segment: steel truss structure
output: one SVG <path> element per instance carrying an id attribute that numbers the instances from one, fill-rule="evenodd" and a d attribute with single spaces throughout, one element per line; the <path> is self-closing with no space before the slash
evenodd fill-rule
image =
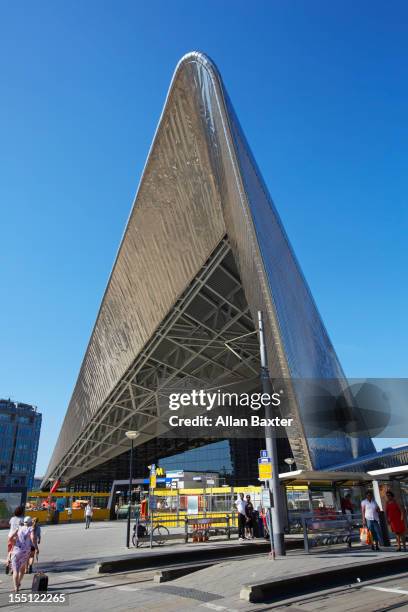
<path id="1" fill-rule="evenodd" d="M 57 468 L 60 479 L 69 469 L 71 477 L 84 468 L 88 469 L 129 449 L 124 433 L 131 428 L 141 433 L 139 443 L 144 443 L 153 436 L 149 432 L 149 427 L 158 420 L 160 412 L 158 397 L 162 389 L 177 381 L 195 381 L 199 387 L 205 381 L 217 386 L 227 382 L 235 382 L 259 376 L 259 347 L 256 337 L 240 339 L 254 331 L 253 322 L 227 238 L 225 237 L 157 331 L 109 396 L 96 417 L 92 419 Z M 227 343 L 233 343 L 234 351 L 229 350 Z"/>

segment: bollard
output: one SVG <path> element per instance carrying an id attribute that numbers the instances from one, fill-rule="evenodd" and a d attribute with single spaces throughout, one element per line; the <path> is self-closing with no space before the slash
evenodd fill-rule
<path id="1" fill-rule="evenodd" d="M 138 546 L 139 530 L 139 517 L 137 516 L 135 524 L 135 528 L 134 532 L 135 534 L 135 544 L 136 548 Z"/>
<path id="2" fill-rule="evenodd" d="M 308 520 L 304 517 L 302 517 L 303 530 L 304 542 L 304 549 L 306 553 L 309 553 L 309 546 L 307 528 L 307 524 L 306 520 Z"/>
<path id="3" fill-rule="evenodd" d="M 381 510 L 379 513 L 379 517 L 380 529 L 382 537 L 382 542 L 380 543 L 384 546 L 390 546 L 391 544 L 387 523 L 387 518 L 386 520 L 385 512 Z"/>

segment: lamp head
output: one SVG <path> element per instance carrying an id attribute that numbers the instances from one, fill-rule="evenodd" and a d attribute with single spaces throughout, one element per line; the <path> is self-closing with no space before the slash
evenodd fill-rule
<path id="1" fill-rule="evenodd" d="M 130 430 L 125 433 L 126 437 L 130 440 L 133 440 L 137 438 L 140 434 L 139 432 L 134 430 Z"/>

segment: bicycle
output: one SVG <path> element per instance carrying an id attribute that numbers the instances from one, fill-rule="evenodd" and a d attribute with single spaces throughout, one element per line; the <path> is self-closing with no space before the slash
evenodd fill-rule
<path id="1" fill-rule="evenodd" d="M 141 547 L 146 544 L 150 544 L 150 540 L 154 544 L 160 546 L 164 544 L 169 534 L 168 528 L 161 524 L 154 525 L 152 532 L 150 532 L 151 527 L 147 521 L 144 525 L 141 521 L 137 521 L 133 528 L 132 542 L 135 547 Z"/>

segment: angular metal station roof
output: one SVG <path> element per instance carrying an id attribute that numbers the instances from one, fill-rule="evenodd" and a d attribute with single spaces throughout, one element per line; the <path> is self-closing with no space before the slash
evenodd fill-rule
<path id="1" fill-rule="evenodd" d="M 106 289 L 66 415 L 42 486 L 53 478 L 69 479 L 128 450 L 123 432 L 133 427 L 146 432 L 135 441 L 143 445 L 149 438 L 149 425 L 157 416 L 156 393 L 163 381 L 180 380 L 186 376 L 222 378 L 226 373 L 236 378 L 252 375 L 258 370 L 256 341 L 239 346 L 240 360 L 225 348 L 225 342 L 252 330 L 258 309 L 264 313 L 270 371 L 273 377 L 343 378 L 342 370 L 269 194 L 247 144 L 217 69 L 205 55 L 193 51 L 181 59 L 175 71 L 127 225 Z M 297 421 L 297 431 L 291 438 L 292 451 L 299 469 L 319 468 L 351 455 L 350 442 L 344 435 L 329 443 L 308 439 L 302 423 L 302 406 L 299 397 L 287 410 Z M 326 451 L 335 452 L 324 459 Z"/>

